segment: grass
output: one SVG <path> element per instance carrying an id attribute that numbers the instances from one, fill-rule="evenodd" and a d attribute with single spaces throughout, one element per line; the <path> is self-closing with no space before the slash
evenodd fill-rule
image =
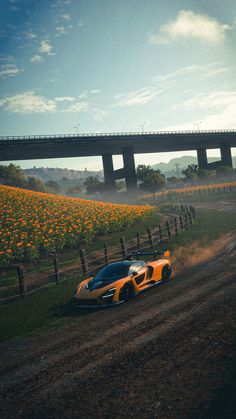
<path id="1" fill-rule="evenodd" d="M 187 246 L 194 241 L 200 240 L 203 246 L 209 245 L 209 242 L 218 238 L 222 235 L 231 232 L 235 229 L 236 223 L 236 213 L 226 212 L 217 210 L 201 209 L 197 209 L 197 224 L 195 225 L 187 231 L 185 231 L 179 235 L 176 236 L 171 242 L 171 248 L 174 249 L 180 245 Z"/>
<path id="2" fill-rule="evenodd" d="M 76 312 L 71 308 L 71 299 L 78 280 L 73 279 L 73 280 L 64 281 L 56 286 L 50 286 L 27 298 L 8 304 L 0 306 L 0 326 L 1 332 L 0 341 L 2 342 L 14 337 L 27 336 L 36 330 L 44 328 L 54 329 L 60 327 L 70 319 L 71 322 L 75 318 L 77 323 L 85 313 L 84 311 Z"/>
<path id="3" fill-rule="evenodd" d="M 79 277 L 72 280 L 68 280 L 40 291 L 23 300 L 0 306 L 0 326 L 1 332 L 0 341 L 4 341 L 19 336 L 28 336 L 43 329 L 59 328 L 70 322 L 80 322 L 87 311 L 75 312 L 71 309 L 70 301 L 76 285 L 79 281 Z M 186 250 L 190 244 L 197 240 L 201 241 L 203 247 L 208 246 L 211 241 L 220 237 L 222 234 L 231 232 L 236 227 L 236 214 L 228 212 L 213 210 L 204 210 L 202 209 L 197 211 L 198 223 L 188 230 L 183 232 L 170 240 L 166 246 L 173 250 L 180 246 L 186 246 Z M 139 233 L 146 232 L 147 227 L 155 227 L 158 223 L 157 215 L 152 217 L 153 218 L 138 226 Z M 137 225 L 128 231 L 123 233 L 127 240 L 134 237 L 137 230 Z M 117 233 L 109 237 L 107 241 L 112 245 L 117 243 L 121 234 Z M 89 252 L 102 247 L 103 241 L 94 243 L 88 249 Z"/>

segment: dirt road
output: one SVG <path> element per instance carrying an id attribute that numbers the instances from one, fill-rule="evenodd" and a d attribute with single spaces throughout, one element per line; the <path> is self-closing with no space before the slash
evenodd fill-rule
<path id="1" fill-rule="evenodd" d="M 235 327 L 234 311 L 236 283 L 236 238 L 234 234 L 226 236 L 212 246 L 207 255 L 199 256 L 199 249 L 195 248 L 196 258 L 192 255 L 185 265 L 180 262 L 176 263 L 176 276 L 174 281 L 156 287 L 128 302 L 112 309 L 99 311 L 83 316 L 81 320 L 60 330 L 27 340 L 16 340 L 1 346 L 0 381 L 1 394 L 0 413 L 2 418 L 151 418 L 181 418 L 204 417 L 208 402 L 216 389 L 224 385 L 223 378 L 227 364 L 233 356 L 232 343 L 232 332 Z M 227 418 L 231 419 L 229 412 Z"/>

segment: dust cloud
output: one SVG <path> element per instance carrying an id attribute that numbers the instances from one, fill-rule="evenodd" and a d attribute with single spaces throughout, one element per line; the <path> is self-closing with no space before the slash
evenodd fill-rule
<path id="1" fill-rule="evenodd" d="M 198 241 L 189 245 L 188 247 L 182 246 L 177 249 L 173 252 L 172 262 L 175 266 L 175 272 L 178 272 L 184 268 L 190 268 L 199 264 L 208 262 L 208 261 L 212 260 L 221 254 L 222 251 L 227 247 L 229 247 L 232 242 L 232 235 L 233 234 L 229 233 L 210 243 L 209 246 L 203 246 L 201 242 L 202 241 Z M 231 249 L 229 248 L 229 252 Z"/>

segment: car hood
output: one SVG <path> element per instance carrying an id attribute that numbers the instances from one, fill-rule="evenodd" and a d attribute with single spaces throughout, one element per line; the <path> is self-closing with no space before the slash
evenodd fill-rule
<path id="1" fill-rule="evenodd" d="M 117 282 L 121 279 L 116 280 L 112 279 L 109 281 L 110 280 L 104 281 L 95 281 L 95 283 L 93 278 L 86 283 L 85 288 L 89 290 L 90 292 L 97 289 L 104 288 L 108 286 L 109 286 L 115 282 Z"/>
<path id="2" fill-rule="evenodd" d="M 112 281 L 112 282 L 108 284 L 103 282 L 98 282 L 95 284 L 93 284 L 97 286 L 93 286 L 89 288 L 88 287 L 88 283 L 92 280 L 90 277 L 90 279 L 83 281 L 78 288 L 75 294 L 77 298 L 98 298 L 101 294 L 107 290 L 109 290 L 114 284 L 118 284 L 119 280 L 115 281 Z"/>

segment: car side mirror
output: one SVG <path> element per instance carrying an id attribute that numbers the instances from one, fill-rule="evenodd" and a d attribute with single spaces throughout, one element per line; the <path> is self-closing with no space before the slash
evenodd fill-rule
<path id="1" fill-rule="evenodd" d="M 169 258 L 170 257 L 170 253 L 168 249 L 167 251 L 164 252 L 164 257 Z"/>

